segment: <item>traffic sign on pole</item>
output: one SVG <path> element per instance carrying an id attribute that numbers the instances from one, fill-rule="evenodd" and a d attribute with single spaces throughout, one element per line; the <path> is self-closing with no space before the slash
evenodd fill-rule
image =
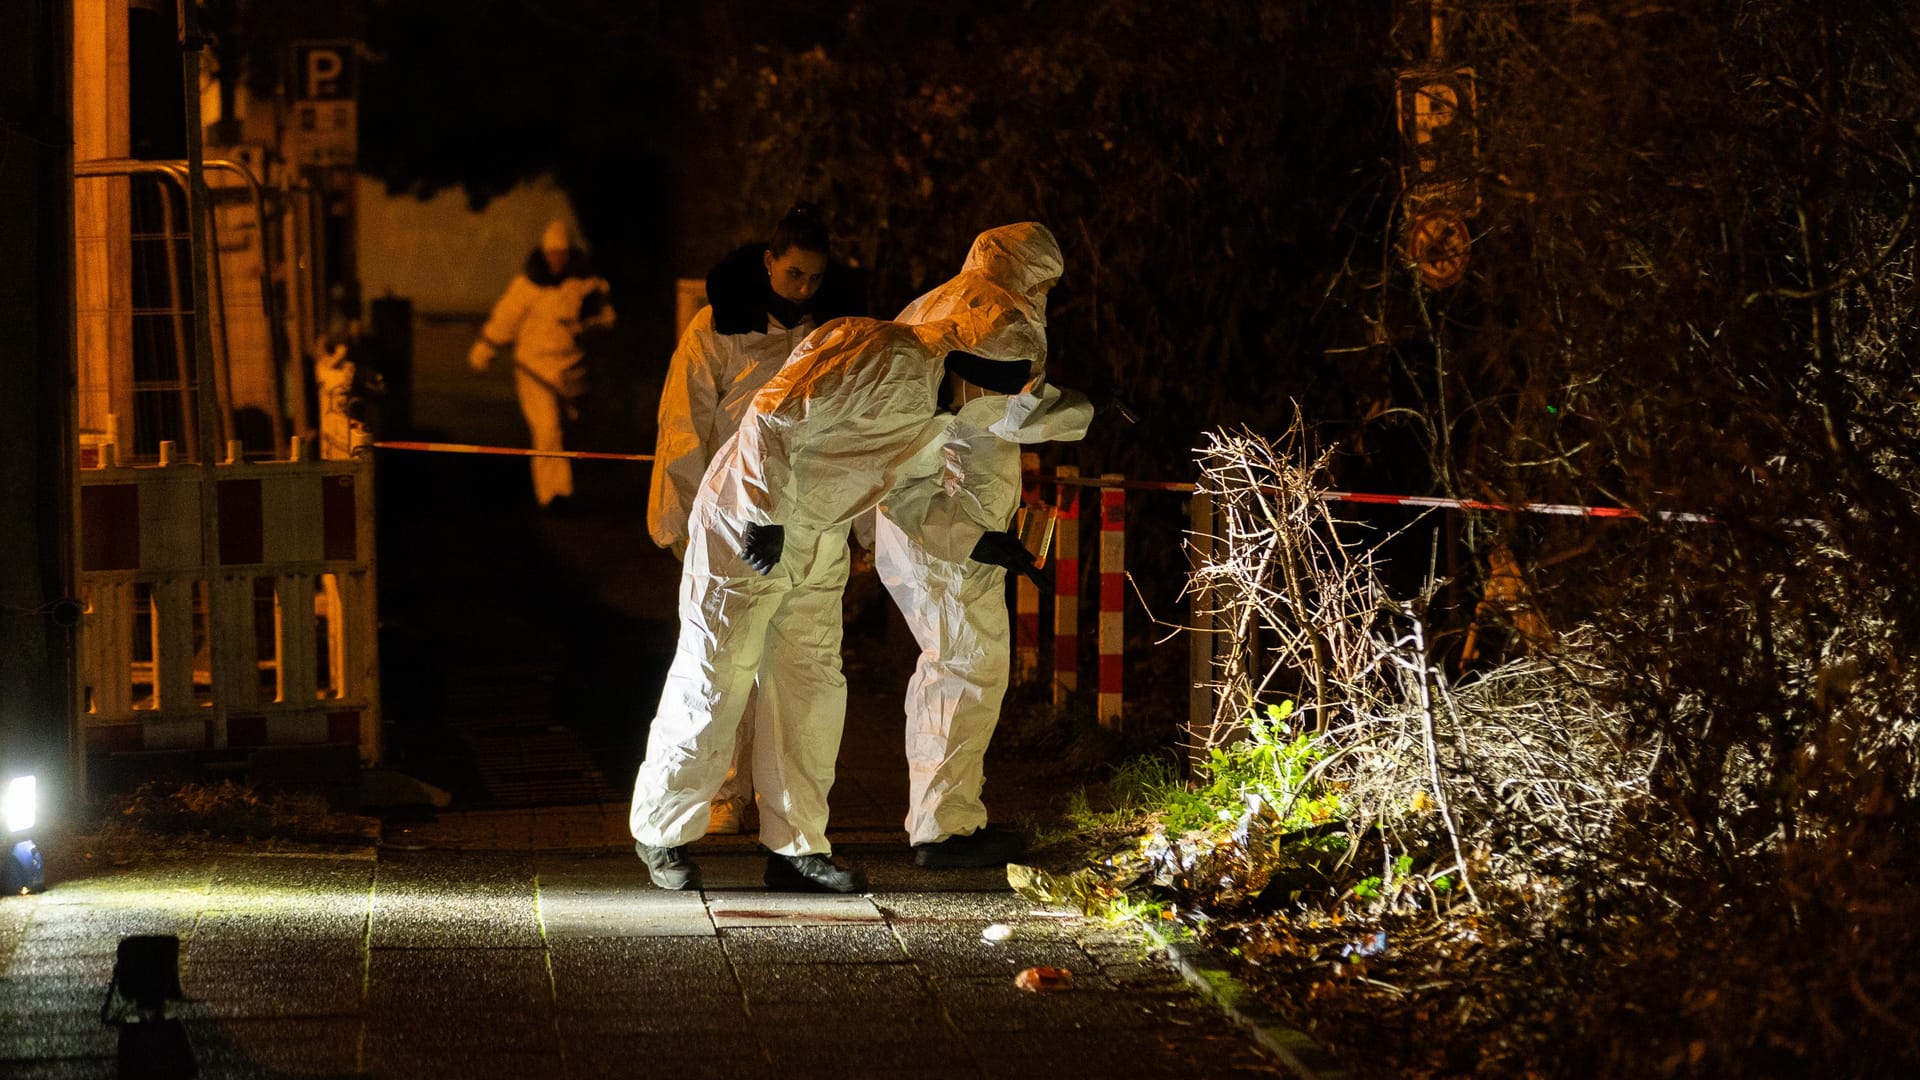
<path id="1" fill-rule="evenodd" d="M 350 41 L 303 41 L 292 45 L 290 72 L 291 108 L 282 143 L 283 156 L 294 166 L 353 166 L 357 159 L 357 43 Z"/>

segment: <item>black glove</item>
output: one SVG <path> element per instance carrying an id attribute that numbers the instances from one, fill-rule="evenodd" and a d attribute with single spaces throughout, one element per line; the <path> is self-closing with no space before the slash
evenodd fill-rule
<path id="1" fill-rule="evenodd" d="M 1121 397 L 1112 383 L 1103 379 L 1092 386 L 1085 393 L 1097 417 L 1111 413 L 1116 413 L 1130 423 L 1138 423 L 1138 417 Z"/>
<path id="2" fill-rule="evenodd" d="M 1032 554 L 1013 532 L 987 532 L 982 536 L 971 553 L 971 558 L 986 564 L 1001 566 L 1025 575 L 1044 591 L 1051 590 L 1051 584 L 1037 568 Z"/>
<path id="3" fill-rule="evenodd" d="M 749 523 L 745 527 L 741 551 L 742 556 L 747 563 L 763 575 L 767 574 L 780 562 L 784 545 L 784 527 L 776 524 L 758 525 Z"/>

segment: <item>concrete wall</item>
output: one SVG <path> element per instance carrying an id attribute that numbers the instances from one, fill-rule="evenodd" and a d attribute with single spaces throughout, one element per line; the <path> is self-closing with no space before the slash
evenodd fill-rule
<path id="1" fill-rule="evenodd" d="M 390 294 L 412 300 L 415 313 L 434 315 L 479 313 L 488 310 L 534 247 L 547 223 L 557 217 L 576 222 L 565 194 L 548 180 L 526 184 L 493 201 L 480 213 L 470 211 L 464 192 L 451 188 L 426 201 L 404 195 L 391 197 L 377 181 L 361 178 L 356 191 L 356 237 L 362 298 L 372 300 Z"/>

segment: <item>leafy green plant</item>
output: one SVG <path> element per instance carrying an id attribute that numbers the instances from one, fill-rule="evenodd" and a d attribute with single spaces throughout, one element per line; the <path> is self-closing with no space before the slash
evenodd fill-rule
<path id="1" fill-rule="evenodd" d="M 1195 936 L 1193 929 L 1180 920 L 1177 907 L 1171 902 L 1128 894 L 1123 894 L 1112 899 L 1105 907 L 1103 914 L 1110 922 L 1134 924 L 1152 938 L 1163 944 L 1174 941 L 1190 939 Z"/>
<path id="2" fill-rule="evenodd" d="M 1218 820 L 1234 821 L 1258 800 L 1260 804 L 1286 816 L 1277 823 L 1282 830 L 1293 830 L 1324 823 L 1341 815 L 1338 794 L 1313 783 L 1313 769 L 1328 753 L 1320 738 L 1309 732 L 1291 734 L 1289 722 L 1295 712 L 1292 700 L 1266 704 L 1263 714 L 1250 714 L 1245 720 L 1247 736 L 1224 748 L 1214 748 L 1198 770 L 1207 778 L 1198 795 Z"/>

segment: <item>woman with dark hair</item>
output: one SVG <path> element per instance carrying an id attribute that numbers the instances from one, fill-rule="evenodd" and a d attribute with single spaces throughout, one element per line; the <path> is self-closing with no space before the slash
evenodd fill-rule
<path id="1" fill-rule="evenodd" d="M 658 428 L 648 510 L 648 529 L 655 542 L 684 558 L 690 508 L 713 453 L 736 431 L 749 403 L 813 329 L 835 317 L 867 313 L 852 273 L 832 263 L 828 230 L 819 206 L 798 202 L 777 222 L 767 243 L 741 246 L 722 259 L 706 276 L 708 306 L 699 311 L 688 324 L 673 355 L 658 409 Z M 744 812 L 752 800 L 750 722 L 742 725 L 732 772 L 713 802 L 711 832 L 738 834 Z"/>

